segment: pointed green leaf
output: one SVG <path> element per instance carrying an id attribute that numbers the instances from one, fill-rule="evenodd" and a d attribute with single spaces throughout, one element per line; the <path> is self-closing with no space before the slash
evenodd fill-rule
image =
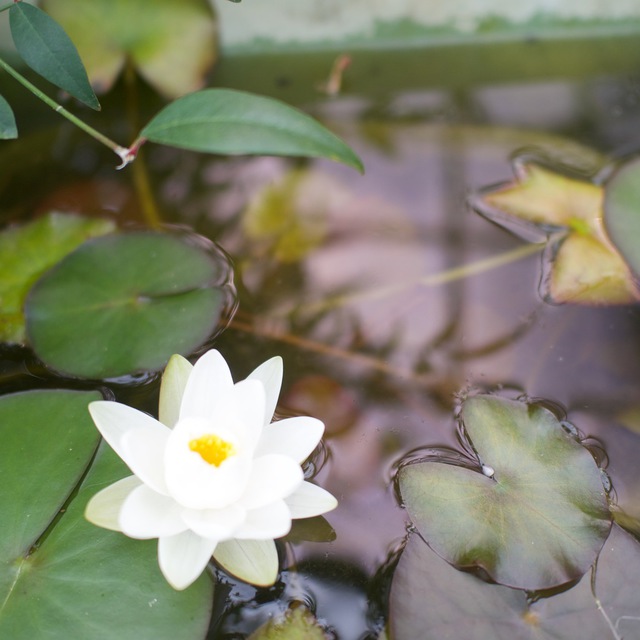
<path id="1" fill-rule="evenodd" d="M 543 406 L 490 395 L 479 395 L 466 399 L 462 406 L 462 422 L 470 443 L 484 466 L 485 471 L 439 462 L 425 461 L 404 466 L 399 473 L 400 490 L 408 512 L 418 531 L 436 552 L 457 567 L 479 567 L 498 583 L 530 590 L 548 589 L 580 577 L 592 564 L 606 539 L 611 525 L 611 517 L 600 471 L 591 453 L 563 428 L 556 416 Z"/>
<path id="2" fill-rule="evenodd" d="M 18 137 L 18 132 L 14 115 L 10 106 L 6 100 L 0 95 L 0 139 L 14 139 Z"/>
<path id="3" fill-rule="evenodd" d="M 161 144 L 203 152 L 236 155 L 252 154 L 321 157 L 341 162 L 362 172 L 363 167 L 359 158 L 344 142 L 308 115 L 277 100 L 239 91 L 224 89 L 206 89 L 183 97 L 170 104 L 158 113 L 141 131 L 140 137 Z"/>
<path id="4" fill-rule="evenodd" d="M 90 84 L 84 66 L 74 45 L 60 25 L 40 9 L 25 2 L 17 2 L 9 9 L 10 27 L 16 49 L 25 62 L 36 72 L 55 85 L 64 90 L 91 108 L 99 110 L 100 105 Z"/>

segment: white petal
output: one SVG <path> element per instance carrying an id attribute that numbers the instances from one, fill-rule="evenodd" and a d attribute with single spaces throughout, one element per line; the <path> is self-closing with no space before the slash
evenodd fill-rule
<path id="1" fill-rule="evenodd" d="M 250 374 L 246 379 L 256 379 L 262 382 L 265 390 L 266 398 L 263 424 L 266 425 L 270 423 L 274 414 L 281 388 L 283 375 L 283 362 L 281 356 L 276 356 L 263 363 Z"/>
<path id="2" fill-rule="evenodd" d="M 296 491 L 285 499 L 286 504 L 289 506 L 292 518 L 296 519 L 312 517 L 323 514 L 336 508 L 338 503 L 334 496 L 322 488 L 309 482 L 303 482 Z"/>
<path id="3" fill-rule="evenodd" d="M 166 427 L 147 414 L 120 403 L 109 401 L 96 401 L 89 404 L 89 411 L 102 436 L 116 453 L 128 466 L 129 464 L 122 446 L 122 438 L 127 432 L 140 429 L 150 434 L 155 434 L 169 431 Z"/>
<path id="4" fill-rule="evenodd" d="M 254 459 L 248 483 L 240 501 L 241 505 L 248 509 L 255 509 L 284 498 L 293 493 L 303 481 L 304 477 L 301 467 L 289 457 L 272 454 Z"/>
<path id="5" fill-rule="evenodd" d="M 252 510 L 248 512 L 244 524 L 239 527 L 234 534 L 236 539 L 244 539 L 265 540 L 277 538 L 284 536 L 290 531 L 291 525 L 291 518 L 289 509 L 283 500 L 279 500 L 262 508 Z"/>
<path id="6" fill-rule="evenodd" d="M 85 508 L 85 518 L 92 523 L 98 526 L 116 531 L 121 531 L 121 527 L 119 521 L 119 514 L 122 506 L 125 500 L 133 490 L 142 484 L 140 480 L 135 476 L 130 476 L 120 480 L 100 491 L 91 498 Z"/>
<path id="7" fill-rule="evenodd" d="M 177 590 L 183 590 L 192 584 L 206 568 L 218 541 L 203 538 L 190 531 L 185 532 L 172 536 L 160 538 L 158 545 L 158 558 L 160 569 L 171 586 Z"/>
<path id="8" fill-rule="evenodd" d="M 159 421 L 168 427 L 173 428 L 178 420 L 180 413 L 180 408 L 185 388 L 189 377 L 193 369 L 193 365 L 183 357 L 176 354 L 171 357 L 162 376 L 159 401 Z"/>
<path id="9" fill-rule="evenodd" d="M 258 586 L 270 586 L 275 583 L 278 572 L 278 556 L 276 546 L 273 540 L 234 540 L 220 542 L 214 552 L 213 557 L 228 573 L 248 583 Z"/>
<path id="10" fill-rule="evenodd" d="M 165 480 L 164 462 L 165 456 L 165 450 L 172 431 L 163 425 L 161 430 L 138 429 L 129 431 L 121 437 L 121 446 L 123 458 L 127 463 L 132 472 L 156 492 L 167 495 L 168 491 Z"/>
<path id="11" fill-rule="evenodd" d="M 258 380 L 245 380 L 236 384 L 233 391 L 235 403 L 235 413 L 239 422 L 243 428 L 243 438 L 245 445 L 253 451 L 259 442 L 263 426 L 263 422 L 265 401 L 265 393 L 263 385 Z"/>
<path id="12" fill-rule="evenodd" d="M 182 517 L 188 528 L 203 537 L 221 540 L 231 538 L 236 528 L 244 522 L 246 515 L 246 510 L 234 505 L 223 509 L 211 509 L 201 510 L 187 509 L 183 511 Z"/>
<path id="13" fill-rule="evenodd" d="M 264 428 L 261 439 L 254 456 L 276 453 L 288 456 L 300 465 L 308 457 L 318 444 L 324 431 L 324 426 L 321 421 L 310 417 L 295 417 L 275 422 Z"/>
<path id="14" fill-rule="evenodd" d="M 233 382 L 228 365 L 220 353 L 216 350 L 211 350 L 204 354 L 195 364 L 187 382 L 184 392 L 180 412 L 180 419 L 187 417 L 210 418 L 219 399 L 223 399 L 231 393 L 233 386 Z"/>
<path id="15" fill-rule="evenodd" d="M 124 502 L 120 511 L 119 521 L 122 533 L 130 537 L 140 539 L 160 538 L 166 536 L 172 536 L 186 530 L 187 526 L 181 518 L 182 508 L 170 498 L 154 491 L 145 485 L 142 485 L 133 490 Z"/>

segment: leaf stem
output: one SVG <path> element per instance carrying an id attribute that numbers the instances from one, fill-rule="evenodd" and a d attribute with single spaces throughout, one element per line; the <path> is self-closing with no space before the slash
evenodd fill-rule
<path id="1" fill-rule="evenodd" d="M 5 5 L 0 6 L 0 12 L 2 12 L 10 9 L 15 3 L 15 1 L 13 1 Z"/>
<path id="2" fill-rule="evenodd" d="M 122 162 L 120 169 L 131 161 L 135 156 L 130 149 L 121 146 L 80 119 L 44 93 L 4 60 L 0 57 L 0 68 L 3 69 L 27 89 L 57 113 L 64 117 L 93 138 L 113 151 L 119 156 Z"/>

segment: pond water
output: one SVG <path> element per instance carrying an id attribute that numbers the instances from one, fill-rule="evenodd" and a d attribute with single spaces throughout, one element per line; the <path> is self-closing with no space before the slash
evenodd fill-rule
<path id="1" fill-rule="evenodd" d="M 323 161 L 296 162 L 274 158 L 226 159 L 150 147 L 145 157 L 158 205 L 166 224 L 183 225 L 216 242 L 230 255 L 238 297 L 238 310 L 212 344 L 224 354 L 238 380 L 273 354 L 284 357 L 285 377 L 277 415 L 312 414 L 326 423 L 324 446 L 307 464 L 307 472 L 339 499 L 339 507 L 315 526 L 297 527 L 280 549 L 282 574 L 271 589 L 254 589 L 215 570 L 219 584 L 209 638 L 244 638 L 271 615 L 296 602 L 306 603 L 336 639 L 351 640 L 377 639 L 385 626 L 392 573 L 408 529 L 408 516 L 398 503 L 393 480 L 399 461 L 427 447 L 459 448 L 454 413 L 461 393 L 473 389 L 493 391 L 502 388 L 560 405 L 583 435 L 593 438 L 605 452 L 617 502 L 629 515 L 640 518 L 640 436 L 622 425 L 619 416 L 636 406 L 640 379 L 638 307 L 596 307 L 546 304 L 538 286 L 543 275 L 540 252 L 522 250 L 526 243 L 474 213 L 467 204 L 469 193 L 512 178 L 511 156 L 519 149 L 533 149 L 590 173 L 602 162 L 599 153 L 629 153 L 637 147 L 638 82 L 625 78 L 602 78 L 585 81 L 477 88 L 461 93 L 428 91 L 399 96 L 384 105 L 346 99 L 320 101 L 311 108 L 363 158 L 366 175 Z M 114 218 L 120 224 L 141 223 L 130 171 L 112 172 L 112 160 L 63 125 L 24 137 L 23 176 L 0 187 L 12 219 L 26 219 L 52 208 Z M 4 392 L 60 385 L 26 350 L 4 347 L 0 353 L 0 379 Z M 156 414 L 158 381 L 155 376 L 109 385 L 116 399 Z M 0 162 L 16 165 L 17 146 L 0 151 Z M 502 265 L 487 262 L 502 255 Z"/>

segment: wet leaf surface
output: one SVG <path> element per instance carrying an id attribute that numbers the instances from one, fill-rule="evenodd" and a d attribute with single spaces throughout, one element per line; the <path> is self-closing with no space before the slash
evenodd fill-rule
<path id="1" fill-rule="evenodd" d="M 10 29 L 15 46 L 23 60 L 35 71 L 53 84 L 62 89 L 93 109 L 100 110 L 100 105 L 89 82 L 86 71 L 76 48 L 62 27 L 48 15 L 38 8 L 25 2 L 17 2 L 9 9 Z"/>
<path id="2" fill-rule="evenodd" d="M 488 190 L 475 199 L 474 205 L 482 215 L 524 237 L 547 238 L 551 244 L 546 256 L 548 276 L 542 280 L 541 294 L 554 303 L 602 304 L 628 304 L 638 299 L 638 290 L 625 262 L 608 239 L 602 223 L 604 189 L 594 183 L 569 177 L 528 160 L 516 160 L 514 164 L 516 178 L 514 182 Z"/>
<path id="3" fill-rule="evenodd" d="M 430 461 L 405 465 L 399 472 L 400 491 L 410 517 L 421 535 L 437 553 L 457 567 L 479 567 L 498 583 L 530 590 L 548 589 L 581 577 L 594 561 L 609 531 L 611 518 L 600 472 L 590 452 L 565 431 L 556 417 L 543 406 L 494 396 L 480 395 L 464 400 L 461 416 L 465 431 L 482 464 L 490 466 L 495 473 Z"/>
<path id="4" fill-rule="evenodd" d="M 529 603 L 525 592 L 483 582 L 471 574 L 456 570 L 440 558 L 416 535 L 410 537 L 395 572 L 390 597 L 390 626 L 393 640 L 436 639 L 447 637 L 474 640 L 575 640 L 633 640 L 640 637 L 640 590 L 637 583 L 640 572 L 640 544 L 615 525 L 598 559 L 594 594 L 591 588 L 591 572 L 587 573 L 577 585 L 566 591 Z"/>
<path id="5" fill-rule="evenodd" d="M 0 254 L 2 258 L 0 265 L 0 341 L 22 344 L 25 340 L 25 322 L 23 310 L 24 301 L 28 292 L 35 282 L 45 271 L 53 266 L 87 239 L 111 232 L 116 227 L 112 221 L 104 219 L 91 219 L 69 214 L 53 212 L 24 225 L 8 227 L 0 233 Z"/>
<path id="6" fill-rule="evenodd" d="M 220 255 L 211 253 L 178 237 L 158 232 L 135 232 L 108 236 L 88 242 L 68 256 L 34 285 L 26 304 L 27 329 L 29 340 L 37 355 L 50 367 L 74 376 L 90 378 L 105 378 L 162 368 L 174 353 L 188 355 L 205 342 L 214 332 L 226 301 L 223 287 L 227 280 L 227 264 Z"/>
<path id="7" fill-rule="evenodd" d="M 206 89 L 180 98 L 164 108 L 141 130 L 140 137 L 161 144 L 203 152 L 236 155 L 240 154 L 285 155 L 329 158 L 362 171 L 362 162 L 345 143 L 314 119 L 304 113 L 277 100 L 248 93 L 225 89 Z"/>
<path id="8" fill-rule="evenodd" d="M 155 0 L 152 9 L 145 0 L 93 0 L 89 3 L 82 0 L 47 0 L 42 3 L 44 9 L 64 27 L 77 46 L 87 69 L 92 84 L 100 91 L 106 91 L 112 86 L 128 58 L 143 78 L 158 91 L 167 97 L 174 98 L 201 87 L 206 73 L 215 60 L 216 46 L 215 21 L 209 3 L 204 0 Z"/>
<path id="9" fill-rule="evenodd" d="M 302 606 L 297 608 L 288 610 L 284 618 L 280 620 L 271 620 L 261 627 L 250 636 L 248 640 L 325 640 L 328 638 L 312 614 Z"/>

